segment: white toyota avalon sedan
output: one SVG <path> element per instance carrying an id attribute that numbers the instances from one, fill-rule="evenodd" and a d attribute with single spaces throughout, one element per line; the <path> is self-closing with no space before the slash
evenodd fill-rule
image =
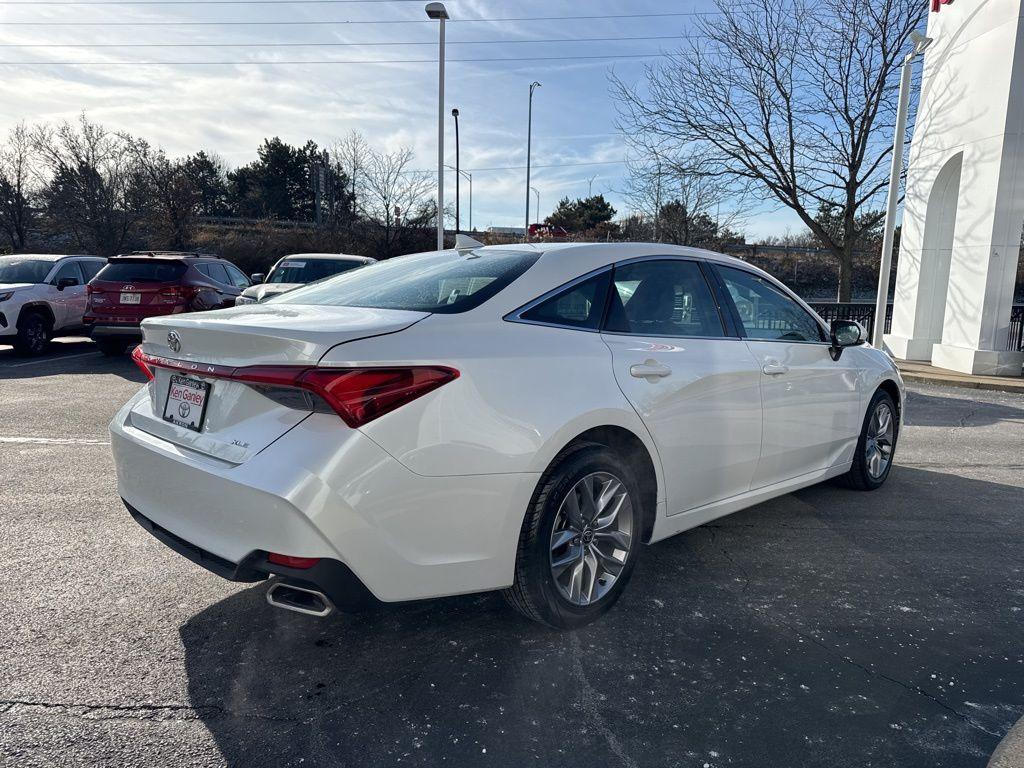
<path id="1" fill-rule="evenodd" d="M 255 581 L 273 577 L 267 599 L 274 605 L 316 615 L 373 604 L 500 589 L 522 614 L 555 627 L 579 627 L 609 609 L 622 594 L 643 546 L 773 497 L 835 477 L 857 490 L 878 489 L 890 471 L 902 418 L 903 384 L 890 358 L 866 344 L 860 325 L 842 320 L 828 326 L 779 281 L 743 262 L 711 252 L 654 244 L 586 244 L 467 247 L 390 259 L 286 294 L 265 304 L 145 320 L 143 343 L 133 355 L 151 381 L 115 416 L 111 430 L 121 496 L 135 520 L 185 557 L 230 580 Z"/>

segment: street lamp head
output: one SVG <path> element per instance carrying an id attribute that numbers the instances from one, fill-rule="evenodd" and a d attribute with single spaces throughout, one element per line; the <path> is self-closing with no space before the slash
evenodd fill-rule
<path id="1" fill-rule="evenodd" d="M 914 45 L 913 55 L 918 55 L 923 54 L 933 41 L 933 38 L 926 37 L 916 30 L 910 32 L 911 41 Z"/>
<path id="2" fill-rule="evenodd" d="M 537 87 L 541 87 L 541 83 L 537 81 L 535 81 L 530 84 L 530 88 L 531 92 Z"/>
<path id="3" fill-rule="evenodd" d="M 426 5 L 425 10 L 428 17 L 432 19 L 445 20 L 450 18 L 444 4 L 439 2 L 431 2 Z"/>
<path id="4" fill-rule="evenodd" d="M 454 118 L 458 118 L 460 114 L 459 110 L 456 108 L 451 109 L 451 113 Z"/>

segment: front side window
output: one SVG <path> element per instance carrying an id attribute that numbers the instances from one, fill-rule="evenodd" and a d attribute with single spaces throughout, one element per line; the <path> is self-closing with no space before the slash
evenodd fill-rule
<path id="1" fill-rule="evenodd" d="M 60 280 L 70 278 L 76 280 L 75 285 L 82 285 L 84 282 L 82 273 L 77 262 L 64 262 L 56 273 L 51 281 L 53 285 L 58 285 Z"/>
<path id="2" fill-rule="evenodd" d="M 370 264 L 267 300 L 274 303 L 360 307 L 407 310 L 434 313 L 453 314 L 473 309 L 501 291 L 533 265 L 539 257 L 538 253 L 501 250 L 464 253 L 447 251 L 410 255 Z"/>
<path id="3" fill-rule="evenodd" d="M 250 280 L 237 268 L 231 264 L 225 264 L 224 267 L 226 269 L 231 282 L 234 286 L 240 289 L 244 289 L 250 286 Z"/>
<path id="4" fill-rule="evenodd" d="M 751 339 L 781 341 L 818 342 L 825 340 L 818 322 L 795 301 L 766 280 L 743 270 L 726 267 L 717 268 L 738 312 L 746 336 Z"/>
<path id="5" fill-rule="evenodd" d="M 680 260 L 642 261 L 616 268 L 609 312 L 605 330 L 610 333 L 677 337 L 724 337 L 725 333 L 716 302 L 698 263 Z"/>
<path id="6" fill-rule="evenodd" d="M 523 320 L 541 323 L 593 330 L 599 329 L 605 303 L 610 275 L 610 271 L 606 271 L 569 287 L 520 315 Z"/>

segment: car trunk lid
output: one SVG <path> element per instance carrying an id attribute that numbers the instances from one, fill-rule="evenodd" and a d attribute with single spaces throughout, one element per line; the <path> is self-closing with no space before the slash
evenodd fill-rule
<path id="1" fill-rule="evenodd" d="M 162 361 L 151 369 L 155 377 L 150 384 L 150 399 L 141 402 L 132 412 L 133 425 L 165 440 L 233 464 L 243 463 L 306 418 L 314 409 L 281 404 L 258 387 L 225 377 L 236 369 L 266 366 L 314 366 L 330 348 L 347 342 L 401 331 L 429 315 L 420 312 L 321 306 L 249 305 L 225 310 L 148 319 L 143 324 L 143 350 Z M 181 406 L 182 386 L 191 394 L 206 392 L 201 399 L 193 398 L 188 406 Z M 337 429 L 349 429 L 338 419 Z"/>

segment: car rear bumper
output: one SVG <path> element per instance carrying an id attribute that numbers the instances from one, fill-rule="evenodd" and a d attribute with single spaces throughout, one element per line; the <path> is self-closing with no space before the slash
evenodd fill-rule
<path id="1" fill-rule="evenodd" d="M 143 431 L 132 424 L 132 405 L 147 396 L 145 389 L 117 414 L 110 427 L 120 494 L 137 519 L 160 539 L 183 555 L 226 578 L 247 580 L 271 573 L 316 584 L 341 608 L 347 602 L 332 583 L 348 584 L 347 591 L 362 583 L 376 599 L 390 602 L 499 589 L 512 584 L 518 538 L 523 517 L 538 478 L 533 473 L 432 478 L 413 474 L 360 432 L 344 428 L 330 415 L 312 415 L 244 463 L 234 464 L 204 455 Z M 324 565 L 331 573 L 287 569 L 260 561 L 269 552 L 321 559 L 344 567 Z"/>

